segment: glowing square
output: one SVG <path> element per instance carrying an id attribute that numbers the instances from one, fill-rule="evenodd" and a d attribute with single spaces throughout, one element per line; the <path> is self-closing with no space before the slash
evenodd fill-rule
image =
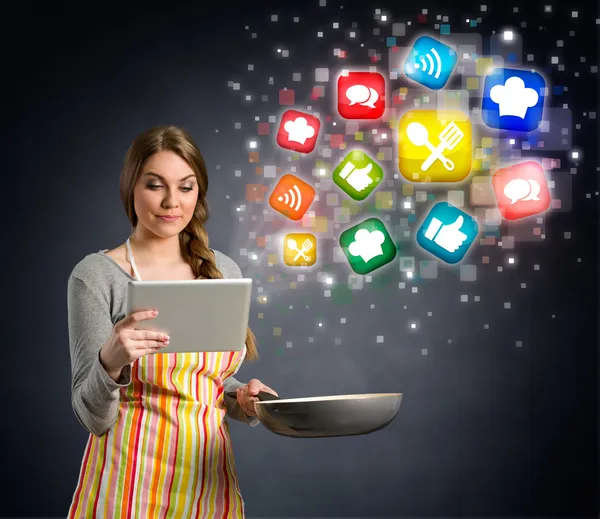
<path id="1" fill-rule="evenodd" d="M 475 77 L 469 77 L 468 79 L 467 77 L 467 82 L 466 86 L 468 90 L 477 90 L 479 87 L 479 78 Z"/>

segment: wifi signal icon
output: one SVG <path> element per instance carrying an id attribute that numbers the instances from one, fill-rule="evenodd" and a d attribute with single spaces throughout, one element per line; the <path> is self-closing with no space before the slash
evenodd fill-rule
<path id="1" fill-rule="evenodd" d="M 434 75 L 434 69 L 435 71 L 435 78 L 438 80 L 442 70 L 441 58 L 435 48 L 431 48 L 431 53 L 427 53 L 425 57 L 421 56 L 419 58 L 421 63 L 415 63 L 414 66 L 415 69 L 420 69 L 424 72 L 430 75 Z M 433 61 L 435 56 L 435 62 Z M 428 61 L 425 60 L 426 57 Z"/>
<path id="2" fill-rule="evenodd" d="M 283 203 L 296 211 L 298 211 L 301 205 L 302 196 L 300 190 L 295 183 L 287 192 L 277 198 L 278 201 Z"/>
<path id="3" fill-rule="evenodd" d="M 439 89 L 444 87 L 448 80 L 457 62 L 457 54 L 452 48 L 428 36 L 422 36 L 416 40 L 404 66 L 404 73 L 411 79 L 431 89 Z"/>
<path id="4" fill-rule="evenodd" d="M 282 177 L 274 189 L 269 198 L 269 203 L 272 208 L 284 215 L 293 220 L 298 220 L 302 218 L 308 209 L 316 195 L 315 189 L 310 185 L 293 175 L 287 174 Z"/>

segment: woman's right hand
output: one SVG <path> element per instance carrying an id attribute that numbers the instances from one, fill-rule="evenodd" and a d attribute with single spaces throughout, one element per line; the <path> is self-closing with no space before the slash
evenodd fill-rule
<path id="1" fill-rule="evenodd" d="M 145 310 L 131 313 L 114 325 L 110 339 L 100 351 L 100 360 L 109 375 L 115 380 L 119 378 L 122 368 L 130 364 L 139 358 L 150 353 L 156 353 L 169 344 L 169 336 L 160 332 L 136 328 L 137 323 L 145 320 L 154 319 L 159 313 L 155 310 Z"/>

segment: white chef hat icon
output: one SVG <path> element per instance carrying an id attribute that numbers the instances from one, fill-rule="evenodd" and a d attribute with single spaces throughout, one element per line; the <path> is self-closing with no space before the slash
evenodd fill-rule
<path id="1" fill-rule="evenodd" d="M 315 129 L 310 125 L 308 123 L 307 119 L 303 117 L 298 117 L 294 120 L 288 120 L 284 126 L 285 131 L 288 132 L 288 140 L 302 144 L 304 144 L 308 138 L 312 138 L 315 134 Z"/>
<path id="2" fill-rule="evenodd" d="M 378 230 L 369 231 L 368 229 L 362 228 L 355 233 L 355 241 L 351 243 L 348 249 L 352 256 L 360 256 L 366 264 L 375 257 L 384 254 L 381 245 L 385 240 L 384 234 Z"/>
<path id="3" fill-rule="evenodd" d="M 524 82 L 520 77 L 512 76 L 506 80 L 505 85 L 496 85 L 490 89 L 490 96 L 491 100 L 499 105 L 499 116 L 511 115 L 524 119 L 528 108 L 535 106 L 538 102 L 539 96 L 535 89 L 526 87 Z"/>

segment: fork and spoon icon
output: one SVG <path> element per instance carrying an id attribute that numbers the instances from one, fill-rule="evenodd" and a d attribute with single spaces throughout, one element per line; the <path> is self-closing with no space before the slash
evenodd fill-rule
<path id="1" fill-rule="evenodd" d="M 436 148 L 429 140 L 429 135 L 426 126 L 419 122 L 413 122 L 408 125 L 406 129 L 406 133 L 409 140 L 416 146 L 426 146 L 431 153 L 421 165 L 422 171 L 427 171 L 436 160 L 440 160 L 448 171 L 452 171 L 455 167 L 454 162 L 443 154 L 446 150 L 450 151 L 454 149 L 459 142 L 463 139 L 464 134 L 458 127 L 454 121 L 451 121 L 441 132 L 438 137 L 440 142 Z"/>
<path id="2" fill-rule="evenodd" d="M 289 249 L 294 250 L 298 252 L 292 261 L 297 261 L 301 255 L 304 260 L 308 261 L 311 259 L 304 254 L 312 249 L 313 245 L 312 241 L 307 238 L 303 243 L 301 248 L 299 250 L 296 240 L 292 238 L 287 240 L 287 245 Z"/>

